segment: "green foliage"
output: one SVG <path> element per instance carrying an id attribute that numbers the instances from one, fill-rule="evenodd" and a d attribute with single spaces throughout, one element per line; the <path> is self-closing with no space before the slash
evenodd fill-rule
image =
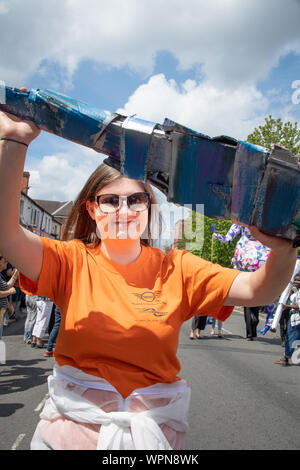
<path id="1" fill-rule="evenodd" d="M 293 125 L 290 121 L 283 123 L 282 118 L 275 119 L 270 115 L 265 118 L 265 124 L 261 125 L 254 129 L 252 133 L 248 135 L 247 140 L 250 143 L 260 145 L 267 148 L 271 151 L 271 143 L 278 143 L 290 149 L 293 154 L 297 155 L 300 151 L 300 131 L 298 128 L 298 124 L 296 121 Z"/>
<path id="2" fill-rule="evenodd" d="M 186 233 L 184 233 L 183 240 L 178 245 L 178 247 L 188 249 L 188 246 L 191 241 L 197 246 L 193 247 L 189 251 L 196 255 L 208 260 L 226 267 L 231 267 L 231 260 L 233 256 L 236 244 L 239 238 L 237 237 L 232 243 L 226 244 L 216 241 L 212 236 L 211 225 L 213 224 L 217 225 L 215 231 L 225 236 L 232 224 L 232 220 L 215 220 L 194 212 L 191 215 L 184 225 L 192 224 L 193 233 L 195 233 L 195 237 L 191 240 L 186 238 Z"/>

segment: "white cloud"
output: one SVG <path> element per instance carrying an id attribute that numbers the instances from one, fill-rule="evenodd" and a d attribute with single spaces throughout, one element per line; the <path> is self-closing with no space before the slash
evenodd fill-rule
<path id="1" fill-rule="evenodd" d="M 66 151 L 53 155 L 44 155 L 41 159 L 32 161 L 27 165 L 26 170 L 30 172 L 29 192 L 28 195 L 33 199 L 40 199 L 64 201 L 70 200 L 74 200 L 84 185 L 91 173 L 102 163 L 104 156 L 90 149 L 72 144 L 66 144 Z"/>
<path id="2" fill-rule="evenodd" d="M 187 69 L 197 64 L 201 64 L 203 72 L 208 80 L 218 86 L 234 87 L 240 83 L 251 83 L 267 75 L 272 67 L 276 66 L 281 56 L 291 51 L 300 52 L 300 32 L 299 28 L 300 4 L 297 0 L 280 0 L 213 0 L 187 0 L 183 2 L 179 0 L 125 0 L 64 0 L 50 0 L 41 2 L 37 0 L 14 0 L 0 1 L 0 38 L 1 44 L 0 77 L 8 83 L 18 84 L 40 68 L 45 72 L 49 63 L 57 62 L 66 73 L 66 78 L 70 78 L 82 60 L 86 59 L 116 67 L 127 65 L 132 69 L 148 74 L 152 73 L 156 52 L 168 49 L 179 61 L 180 67 Z"/>
<path id="3" fill-rule="evenodd" d="M 117 111 L 124 115 L 137 114 L 144 119 L 161 123 L 167 117 L 204 134 L 214 136 L 223 134 L 240 139 L 245 139 L 255 126 L 263 121 L 269 101 L 258 91 L 254 85 L 242 85 L 233 90 L 219 88 L 207 81 L 199 83 L 193 80 L 187 80 L 182 84 L 178 84 L 173 80 L 167 80 L 163 74 L 159 74 L 152 77 L 135 91 L 123 108 Z"/>
<path id="4" fill-rule="evenodd" d="M 254 127 L 263 122 L 269 102 L 276 97 L 270 94 L 265 97 L 257 90 L 256 81 L 265 77 L 284 55 L 291 51 L 300 52 L 300 2 L 296 0 L 191 0 L 151 0 L 46 0 L 0 0 L 0 79 L 11 85 L 22 86 L 31 74 L 39 72 L 41 77 L 50 75 L 57 89 L 70 83 L 81 61 L 88 60 L 110 67 L 127 67 L 144 75 L 146 82 L 131 95 L 123 108 L 124 113 L 136 113 L 145 119 L 161 122 L 168 117 L 194 129 L 212 136 L 222 134 L 244 139 Z M 75 197 L 85 180 L 101 161 L 96 153 L 81 147 L 67 147 L 65 152 L 43 155 L 40 161 L 31 166 L 31 197 L 67 200 Z M 202 82 L 191 80 L 180 83 L 167 79 L 161 74 L 152 76 L 156 54 L 161 50 L 170 51 L 178 60 L 180 68 L 187 69 L 197 66 L 201 69 Z M 289 104 L 289 96 L 284 101 Z"/>

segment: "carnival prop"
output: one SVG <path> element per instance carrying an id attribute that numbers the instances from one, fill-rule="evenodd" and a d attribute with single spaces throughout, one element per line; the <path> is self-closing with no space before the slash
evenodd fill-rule
<path id="1" fill-rule="evenodd" d="M 212 225 L 212 237 L 222 243 L 231 243 L 236 237 L 241 236 L 236 244 L 235 251 L 232 260 L 232 268 L 242 271 L 253 272 L 260 268 L 267 260 L 271 250 L 253 237 L 248 228 L 237 224 L 232 224 L 226 235 L 223 235 L 215 233 L 215 224 Z M 264 335 L 270 330 L 273 319 L 278 304 L 276 301 L 271 304 L 263 307 L 267 315 L 264 328 L 256 331 L 261 334 Z"/>
<path id="2" fill-rule="evenodd" d="M 274 145 L 271 152 L 264 148 L 226 136 L 210 137 L 183 126 L 169 119 L 160 124 L 140 119 L 134 116 L 125 116 L 94 108 L 85 103 L 46 89 L 33 89 L 25 92 L 15 88 L 7 87 L 3 83 L 0 87 L 0 109 L 20 117 L 34 121 L 40 129 L 57 135 L 95 150 L 108 156 L 106 163 L 120 170 L 122 175 L 136 179 L 150 182 L 166 195 L 168 201 L 197 210 L 199 204 L 204 205 L 204 214 L 211 218 L 233 219 L 247 225 L 254 225 L 265 233 L 293 240 L 295 246 L 300 244 L 300 190 L 299 179 L 300 171 L 298 158 L 282 147 Z"/>
<path id="3" fill-rule="evenodd" d="M 232 267 L 237 270 L 250 272 L 255 271 L 265 263 L 269 255 L 271 250 L 253 237 L 248 228 L 237 224 L 232 224 L 226 235 L 217 234 L 214 230 L 211 237 L 222 243 L 231 243 L 236 237 L 240 236 L 239 240 L 237 241 L 234 254 L 232 260 Z"/>

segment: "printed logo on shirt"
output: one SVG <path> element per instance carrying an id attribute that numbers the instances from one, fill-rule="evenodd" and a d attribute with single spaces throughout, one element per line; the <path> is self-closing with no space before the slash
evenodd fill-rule
<path id="1" fill-rule="evenodd" d="M 152 302 L 156 300 L 156 299 L 160 293 L 160 291 L 156 291 L 152 292 L 150 291 L 146 291 L 141 294 L 139 293 L 133 293 L 133 295 L 134 295 L 140 299 L 140 300 L 148 302 Z"/>
<path id="2" fill-rule="evenodd" d="M 162 321 L 158 319 L 165 316 L 169 313 L 165 311 L 158 311 L 162 304 L 166 304 L 166 302 L 158 298 L 161 292 L 161 291 L 158 290 L 154 291 L 147 291 L 140 293 L 131 293 L 138 299 L 137 302 L 133 302 L 134 307 L 140 314 L 144 314 L 136 321 Z M 151 308 L 148 304 L 152 304 Z M 138 308 L 143 307 L 145 308 Z"/>
<path id="3" fill-rule="evenodd" d="M 140 309 L 138 310 L 142 313 L 150 313 L 154 316 L 157 317 L 161 317 L 167 315 L 168 312 L 160 312 L 158 311 L 154 308 L 147 308 L 145 309 Z"/>

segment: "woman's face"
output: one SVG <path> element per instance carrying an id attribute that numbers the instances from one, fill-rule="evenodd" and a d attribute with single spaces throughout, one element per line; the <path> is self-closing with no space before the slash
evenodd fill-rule
<path id="1" fill-rule="evenodd" d="M 112 240 L 130 239 L 135 240 L 140 239 L 147 226 L 148 220 L 148 209 L 144 210 L 141 212 L 136 212 L 128 207 L 126 200 L 122 200 L 120 209 L 115 212 L 107 214 L 102 212 L 100 207 L 98 207 L 97 202 L 93 202 L 87 201 L 86 206 L 89 213 L 93 220 L 95 220 L 97 227 L 98 235 L 101 240 L 107 239 Z M 120 196 L 129 196 L 136 193 L 146 192 L 143 187 L 138 181 L 126 178 L 121 178 L 107 185 L 98 192 L 95 196 L 112 194 Z"/>

